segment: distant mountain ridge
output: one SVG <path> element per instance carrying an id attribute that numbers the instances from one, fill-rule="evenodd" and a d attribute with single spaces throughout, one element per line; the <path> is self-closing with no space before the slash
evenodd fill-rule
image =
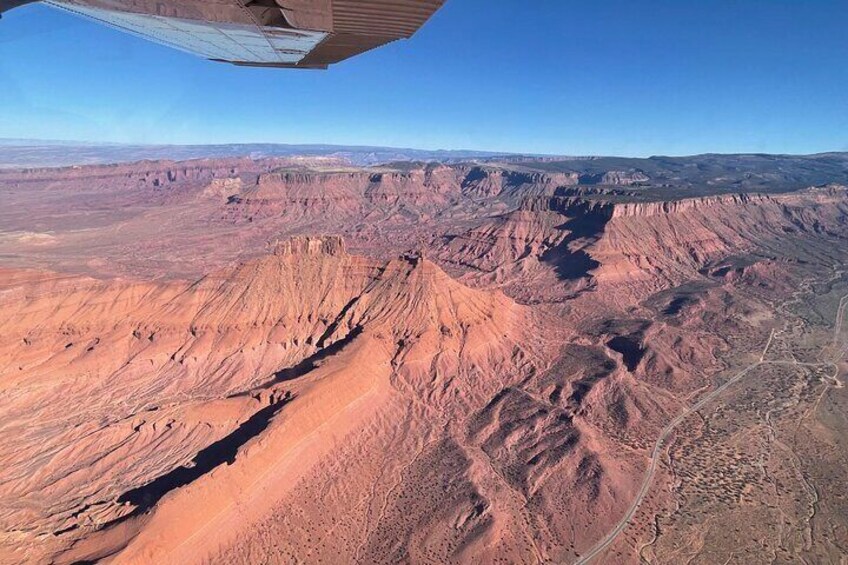
<path id="1" fill-rule="evenodd" d="M 257 158 L 294 156 L 333 157 L 349 161 L 352 165 L 365 166 L 395 161 L 438 161 L 443 162 L 500 157 L 520 157 L 521 155 L 499 152 L 464 150 L 427 150 L 407 148 L 322 144 L 288 144 L 266 143 L 192 145 L 98 143 L 52 140 L 0 139 L 0 168 L 51 167 L 121 163 L 145 160 L 183 160 L 203 158 L 248 157 Z"/>

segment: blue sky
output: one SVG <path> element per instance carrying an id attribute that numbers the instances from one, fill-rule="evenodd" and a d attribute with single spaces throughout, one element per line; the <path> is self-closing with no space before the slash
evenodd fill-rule
<path id="1" fill-rule="evenodd" d="M 652 155 L 742 151 L 805 153 L 848 149 L 848 2 L 819 0 L 705 1 L 450 0 L 411 41 L 399 42 L 320 72 L 241 68 L 196 58 L 35 4 L 13 11 L 0 19 L 0 137 L 155 143 L 214 143 L 239 142 L 329 143 L 572 154 Z"/>

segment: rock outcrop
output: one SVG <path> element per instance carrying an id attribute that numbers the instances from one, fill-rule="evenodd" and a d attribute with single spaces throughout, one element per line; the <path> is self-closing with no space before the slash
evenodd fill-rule
<path id="1" fill-rule="evenodd" d="M 848 231 L 848 189 L 837 184 L 780 193 L 728 190 L 696 178 L 684 187 L 677 159 L 606 159 L 452 164 L 401 163 L 364 170 L 331 163 L 236 160 L 128 165 L 61 170 L 0 171 L 5 204 L 0 213 L 0 444 L 0 562 L 404 562 L 571 562 L 613 529 L 642 490 L 648 468 L 656 481 L 609 559 L 638 560 L 638 547 L 665 557 L 704 542 L 702 522 L 684 513 L 706 501 L 726 503 L 743 516 L 755 501 L 749 492 L 767 492 L 780 528 L 810 524 L 804 483 L 816 476 L 800 457 L 789 459 L 779 487 L 762 482 L 781 454 L 775 439 L 809 433 L 835 446 L 841 405 L 824 393 L 839 380 L 836 362 L 818 364 L 818 341 L 830 356 L 844 352 L 844 324 L 816 322 L 842 307 Z M 677 415 L 747 367 L 758 377 L 722 393 L 722 409 L 700 411 L 656 450 L 655 441 Z M 693 507 L 675 504 L 703 469 L 684 468 L 689 449 L 730 465 L 710 489 L 695 490 Z M 709 451 L 718 434 L 706 422 L 732 410 L 754 412 L 732 449 Z M 786 544 L 827 543 L 818 527 L 783 537 Z M 844 469 L 836 449 L 818 452 L 834 477 Z M 816 507 L 823 516 L 839 516 L 841 499 L 830 495 Z M 761 543 L 746 531 L 739 544 Z"/>

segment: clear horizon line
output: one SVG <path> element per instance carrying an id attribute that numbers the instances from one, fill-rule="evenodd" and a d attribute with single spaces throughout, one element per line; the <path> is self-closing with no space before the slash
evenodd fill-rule
<path id="1" fill-rule="evenodd" d="M 484 149 L 469 149 L 465 148 L 455 149 L 437 148 L 439 149 L 384 145 L 362 144 L 350 144 L 327 142 L 289 142 L 267 141 L 199 143 L 169 143 L 101 141 L 62 139 L 23 138 L 4 137 L 0 136 L 0 147 L 6 142 L 37 142 L 44 145 L 59 144 L 87 146 L 159 147 L 205 147 L 251 145 L 270 145 L 294 147 L 323 147 L 369 149 L 400 150 L 440 153 L 477 153 L 489 157 L 499 156 L 577 159 L 588 158 L 622 158 L 626 159 L 677 158 L 695 157 L 711 155 L 739 156 L 746 155 L 791 156 L 808 157 L 822 155 L 848 153 L 848 151 L 838 150 L 821 151 L 810 153 L 803 153 L 748 151 L 739 151 L 723 152 L 707 151 L 696 153 L 666 154 L 658 153 L 641 156 L 606 154 L 602 153 L 590 154 L 541 153 L 514 151 L 496 151 Z M 7 147 L 15 144 L 6 143 Z"/>

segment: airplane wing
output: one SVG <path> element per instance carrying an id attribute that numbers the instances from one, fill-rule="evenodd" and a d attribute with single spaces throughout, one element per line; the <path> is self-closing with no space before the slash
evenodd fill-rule
<path id="1" fill-rule="evenodd" d="M 399 39 L 411 37 L 443 4 L 445 0 L 45 0 L 46 4 L 173 48 L 192 53 L 211 60 L 229 62 L 237 65 L 300 68 L 322 68 Z M 34 0 L 0 0 L 1 12 Z"/>

